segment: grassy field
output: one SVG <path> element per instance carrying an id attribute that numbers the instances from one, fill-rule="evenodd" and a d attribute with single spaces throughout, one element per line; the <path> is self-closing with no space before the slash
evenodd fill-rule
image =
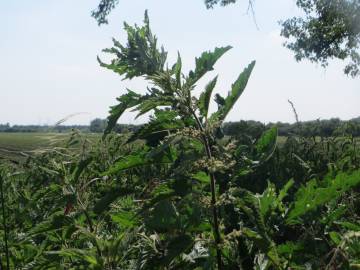
<path id="1" fill-rule="evenodd" d="M 0 158 L 10 159 L 14 159 L 18 160 L 19 158 L 23 157 L 51 149 L 56 147 L 60 147 L 64 146 L 66 142 L 70 137 L 70 133 L 0 133 Z M 100 138 L 98 134 L 87 134 L 86 136 L 92 139 Z"/>
<path id="2" fill-rule="evenodd" d="M 0 159 L 9 159 L 18 160 L 30 155 L 42 152 L 57 147 L 63 147 L 67 141 L 70 137 L 70 133 L 0 133 Z M 94 141 L 100 138 L 101 134 L 89 133 L 84 134 L 86 138 Z M 286 140 L 286 136 L 278 136 L 278 145 L 280 146 L 284 144 Z"/>

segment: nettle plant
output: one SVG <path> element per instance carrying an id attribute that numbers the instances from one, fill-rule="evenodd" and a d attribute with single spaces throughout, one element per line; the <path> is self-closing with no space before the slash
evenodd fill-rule
<path id="1" fill-rule="evenodd" d="M 145 166 L 157 170 L 157 177 L 143 177 L 145 187 L 137 197 L 142 209 L 136 215 L 141 226 L 154 242 L 151 246 L 151 252 L 145 247 L 140 251 L 141 265 L 151 269 L 186 269 L 201 267 L 207 269 L 216 267 L 219 269 L 246 264 L 240 254 L 253 254 L 268 265 L 281 266 L 273 243 L 267 234 L 262 214 L 259 209 L 259 201 L 251 192 L 240 188 L 236 180 L 239 175 L 246 174 L 247 170 L 268 159 L 275 149 L 277 133 L 276 127 L 268 131 L 253 146 L 252 152 L 257 161 L 246 158 L 234 140 L 223 135 L 221 129 L 221 125 L 246 87 L 252 71 L 255 65 L 255 61 L 248 65 L 232 85 L 226 97 L 216 94 L 215 98 L 218 108 L 216 112 L 209 114 L 209 106 L 217 81 L 217 76 L 208 83 L 199 97 L 194 96 L 194 90 L 198 82 L 207 72 L 212 71 L 217 60 L 229 50 L 230 46 L 217 48 L 213 51 L 203 53 L 196 61 L 195 69 L 185 74 L 182 69 L 182 61 L 179 54 L 176 63 L 169 69 L 167 62 L 167 53 L 163 47 L 158 47 L 156 38 L 150 31 L 148 14 L 145 13 L 144 27 L 130 26 L 125 23 L 128 39 L 126 46 L 113 39 L 114 47 L 103 50 L 115 56 L 111 63 L 105 63 L 98 59 L 101 65 L 129 79 L 142 76 L 149 84 L 145 95 L 129 90 L 117 99 L 119 103 L 111 108 L 104 137 L 108 135 L 122 114 L 129 109 L 138 112 L 137 117 L 153 111 L 151 119 L 130 137 L 128 144 L 138 140 L 145 140 L 146 144 L 142 150 L 133 153 L 118 160 L 104 175 L 112 176 L 121 175 L 122 172 Z M 240 216 L 245 213 L 256 232 L 249 228 L 243 229 L 245 225 Z M 245 238 L 254 240 L 259 249 L 252 248 L 250 242 L 243 241 Z"/>

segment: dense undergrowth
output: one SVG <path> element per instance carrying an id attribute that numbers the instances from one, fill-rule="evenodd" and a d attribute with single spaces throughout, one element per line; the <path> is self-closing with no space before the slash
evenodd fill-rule
<path id="1" fill-rule="evenodd" d="M 181 57 L 171 68 L 167 67 L 166 54 L 163 48 L 158 49 L 146 15 L 144 27 L 124 25 L 128 35 L 128 42 L 125 46 L 114 40 L 114 47 L 106 50 L 115 56 L 111 64 L 99 63 L 127 78 L 144 77 L 149 83 L 147 94 L 141 95 L 130 90 L 118 98 L 118 105 L 112 107 L 103 139 L 95 143 L 75 131 L 65 145 L 27 159 L 24 163 L 1 162 L 1 218 L 0 243 L 1 269 L 360 269 L 360 158 L 359 143 L 347 129 L 339 137 L 321 138 L 310 138 L 297 135 L 289 136 L 281 146 L 277 145 L 277 128 L 271 128 L 256 138 L 245 135 L 223 136 L 222 123 L 245 89 L 255 62 L 246 67 L 231 87 L 227 96 L 214 95 L 219 110 L 210 115 L 209 106 L 217 77 L 209 82 L 199 97 L 192 95 L 195 85 L 205 73 L 212 70 L 215 63 L 230 47 L 217 48 L 211 52 L 206 52 L 196 59 L 196 69 L 186 74 L 182 71 Z M 134 133 L 118 135 L 110 132 L 119 117 L 131 107 L 141 115 L 152 110 L 153 114 L 148 123 Z"/>

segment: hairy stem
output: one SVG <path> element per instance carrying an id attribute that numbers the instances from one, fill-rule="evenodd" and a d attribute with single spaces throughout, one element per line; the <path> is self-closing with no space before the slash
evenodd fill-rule
<path id="1" fill-rule="evenodd" d="M 215 240 L 216 248 L 217 260 L 218 268 L 219 270 L 223 269 L 222 262 L 222 258 L 220 246 L 221 242 L 221 237 L 219 229 L 219 225 L 218 210 L 216 204 L 216 180 L 215 176 L 213 172 L 210 172 L 210 179 L 211 197 L 211 201 L 213 220 L 213 231 Z M 209 141 L 205 133 L 204 134 L 204 129 L 199 119 L 196 114 L 192 109 L 192 113 L 193 117 L 194 117 L 198 127 L 202 133 L 202 137 L 206 152 L 208 158 L 211 159 L 212 157 L 211 149 Z"/>

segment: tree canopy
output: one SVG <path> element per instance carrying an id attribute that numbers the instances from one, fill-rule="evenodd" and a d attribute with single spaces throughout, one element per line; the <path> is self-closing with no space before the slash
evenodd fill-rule
<path id="1" fill-rule="evenodd" d="M 327 66 L 329 59 L 335 58 L 348 61 L 344 71 L 345 73 L 354 77 L 359 75 L 360 59 L 359 51 L 360 37 L 360 0 L 297 0 L 297 4 L 307 15 L 303 18 L 291 18 L 282 23 L 283 28 L 281 34 L 288 39 L 285 46 L 294 51 L 296 60 L 309 59 L 310 61 L 319 63 L 323 66 Z"/>
<path id="2" fill-rule="evenodd" d="M 287 39 L 284 45 L 294 52 L 296 61 L 306 59 L 318 63 L 325 67 L 329 64 L 329 60 L 336 59 L 347 61 L 344 71 L 345 74 L 355 77 L 360 74 L 360 56 L 359 52 L 360 38 L 360 0 L 297 0 L 296 4 L 306 14 L 302 17 L 296 17 L 290 18 L 281 23 L 282 27 L 281 35 Z M 92 16 L 97 20 L 99 25 L 107 23 L 107 17 L 111 11 L 118 4 L 118 0 L 101 0 L 96 10 L 92 11 Z M 207 8 L 213 8 L 217 5 L 225 6 L 236 3 L 239 0 L 203 0 Z M 253 0 L 247 0 L 252 7 Z"/>

